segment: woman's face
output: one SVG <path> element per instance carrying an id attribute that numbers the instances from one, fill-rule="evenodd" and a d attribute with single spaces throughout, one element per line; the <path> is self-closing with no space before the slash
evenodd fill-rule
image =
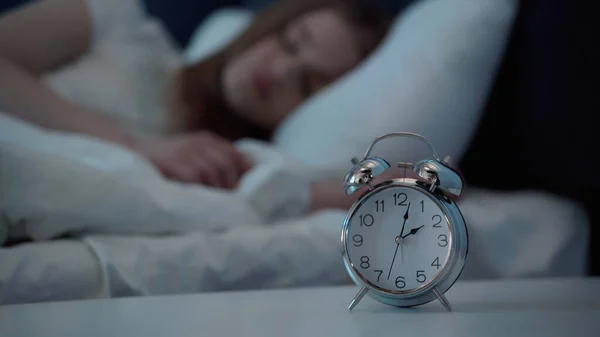
<path id="1" fill-rule="evenodd" d="M 361 50 L 358 35 L 355 29 L 334 9 L 324 9 L 308 13 L 291 22 L 281 33 L 264 37 L 253 46 L 230 61 L 223 70 L 222 87 L 227 102 L 240 116 L 260 126 L 271 129 L 277 126 L 282 119 L 305 99 L 325 85 L 331 82 L 360 62 Z"/>

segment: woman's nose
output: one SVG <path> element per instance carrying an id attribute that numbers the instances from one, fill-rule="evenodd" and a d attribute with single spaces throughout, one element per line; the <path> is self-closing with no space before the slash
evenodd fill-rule
<path id="1" fill-rule="evenodd" d="M 290 80 L 296 78 L 300 74 L 302 67 L 301 61 L 294 57 L 284 55 L 279 57 L 274 60 L 271 66 L 271 75 L 275 83 L 283 83 Z"/>

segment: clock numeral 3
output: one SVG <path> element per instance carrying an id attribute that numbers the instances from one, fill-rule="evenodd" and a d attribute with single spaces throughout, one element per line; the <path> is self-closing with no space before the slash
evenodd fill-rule
<path id="1" fill-rule="evenodd" d="M 370 260 L 368 256 L 362 256 L 360 260 L 361 261 L 360 266 L 361 268 L 366 269 L 370 268 Z"/>
<path id="2" fill-rule="evenodd" d="M 397 288 L 401 289 L 405 287 L 406 285 L 404 277 L 400 276 L 398 276 L 395 281 L 395 284 Z"/>
<path id="3" fill-rule="evenodd" d="M 362 246 L 363 242 L 363 237 L 361 235 L 357 234 L 353 236 L 353 240 L 354 244 L 355 247 L 359 247 Z"/>
<path id="4" fill-rule="evenodd" d="M 441 241 L 437 244 L 441 247 L 446 247 L 448 244 L 448 239 L 446 235 L 444 234 L 440 234 L 438 237 L 438 239 Z"/>
<path id="5" fill-rule="evenodd" d="M 394 196 L 394 199 L 395 205 L 400 206 L 406 206 L 407 196 L 407 194 L 403 193 L 396 193 L 392 196 Z"/>
<path id="6" fill-rule="evenodd" d="M 433 266 L 437 268 L 439 270 L 441 266 L 439 262 L 439 257 L 436 257 L 434 261 L 432 262 L 431 266 Z"/>
<path id="7" fill-rule="evenodd" d="M 416 278 L 417 282 L 422 283 L 424 283 L 427 279 L 425 273 L 426 272 L 422 270 L 418 270 L 416 273 Z"/>
<path id="8" fill-rule="evenodd" d="M 432 221 L 433 219 L 435 222 L 437 217 L 437 222 L 432 226 L 435 228 L 442 228 L 441 224 L 442 218 L 440 215 L 435 215 L 432 217 Z"/>
<path id="9" fill-rule="evenodd" d="M 367 215 L 360 215 L 359 219 L 360 219 L 361 226 L 371 227 L 373 225 L 374 221 L 374 217 L 370 214 L 365 214 Z"/>

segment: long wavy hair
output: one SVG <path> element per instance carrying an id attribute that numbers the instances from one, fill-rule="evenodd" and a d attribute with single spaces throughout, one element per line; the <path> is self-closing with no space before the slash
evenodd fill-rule
<path id="1" fill-rule="evenodd" d="M 265 36 L 281 32 L 288 23 L 306 13 L 325 8 L 334 8 L 339 10 L 346 20 L 358 28 L 371 32 L 374 37 L 374 43 L 361 53 L 365 59 L 382 40 L 387 32 L 391 21 L 389 17 L 370 3 L 374 1 L 364 0 L 283 0 L 256 16 L 251 25 L 229 44 L 211 56 L 197 63 L 184 67 L 179 74 L 180 97 L 188 114 L 186 121 L 190 130 L 201 127 L 212 131 L 231 140 L 235 140 L 244 137 L 266 140 L 270 138 L 272 131 L 260 127 L 239 117 L 228 108 L 224 101 L 220 85 L 222 69 L 227 62 L 253 45 Z"/>

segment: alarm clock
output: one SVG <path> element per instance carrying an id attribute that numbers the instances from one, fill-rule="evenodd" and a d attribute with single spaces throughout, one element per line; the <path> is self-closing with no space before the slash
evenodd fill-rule
<path id="1" fill-rule="evenodd" d="M 468 233 L 465 221 L 453 198 L 460 196 L 463 188 L 463 179 L 450 165 L 451 157 L 441 159 L 429 141 L 421 135 L 405 132 L 398 132 L 384 135 L 375 139 L 368 148 L 362 160 L 353 157 L 353 168 L 345 175 L 344 190 L 347 195 L 366 189 L 350 209 L 344 221 L 341 238 L 344 263 L 350 276 L 361 288 L 350 304 L 349 310 L 353 309 L 366 294 L 379 302 L 400 307 L 409 307 L 421 305 L 438 299 L 449 312 L 451 307 L 444 294 L 458 279 L 464 267 L 468 251 Z M 397 167 L 413 170 L 418 178 L 402 178 L 392 179 L 373 185 L 373 179 L 392 166 L 383 158 L 369 156 L 377 142 L 394 137 L 408 137 L 425 143 L 433 156 L 415 163 L 399 162 Z"/>

